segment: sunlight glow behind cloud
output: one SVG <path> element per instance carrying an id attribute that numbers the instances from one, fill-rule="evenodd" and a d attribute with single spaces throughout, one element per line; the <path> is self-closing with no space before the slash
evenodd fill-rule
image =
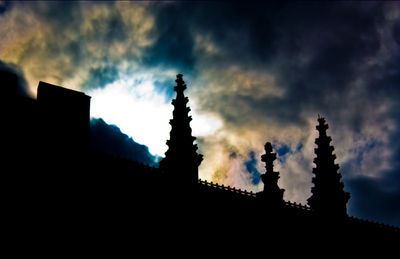
<path id="1" fill-rule="evenodd" d="M 134 85 L 132 80 L 119 80 L 104 87 L 89 91 L 88 94 L 92 96 L 91 107 L 91 117 L 96 117 L 103 118 L 107 123 L 117 125 L 122 131 L 130 136 L 139 143 L 147 145 L 151 153 L 162 157 L 167 148 L 165 143 L 168 138 L 169 129 L 170 127 L 168 123 L 172 113 L 172 109 L 171 105 L 165 103 L 163 97 L 154 93 L 154 86 L 149 82 L 144 82 L 138 85 Z"/>
<path id="2" fill-rule="evenodd" d="M 136 141 L 149 147 L 150 152 L 158 156 L 163 156 L 167 149 L 166 140 L 169 139 L 170 126 L 169 121 L 172 117 L 173 106 L 169 103 L 165 103 L 165 97 L 155 91 L 153 82 L 149 79 L 138 82 L 131 78 L 129 79 L 122 79 L 107 85 L 103 88 L 98 88 L 87 92 L 91 97 L 91 117 L 102 118 L 109 124 L 115 124 L 125 133 L 132 137 Z M 223 125 L 217 117 L 198 112 L 194 108 L 191 114 L 193 117 L 191 124 L 194 136 L 206 136 L 212 134 Z"/>
<path id="3" fill-rule="evenodd" d="M 258 169 L 263 174 L 264 166 L 260 159 L 265 141 L 288 148 L 285 158 L 275 164 L 281 175 L 279 185 L 286 189 L 284 199 L 304 203 L 310 192 L 316 133 L 315 126 L 317 113 L 326 117 L 330 127 L 329 132 L 347 189 L 352 180 L 354 190 L 365 185 L 364 180 L 374 181 L 375 191 L 385 196 L 390 184 L 393 190 L 399 186 L 399 106 L 400 5 L 389 3 L 369 3 L 361 6 L 341 3 L 303 5 L 294 3 L 289 5 L 254 5 L 201 3 L 85 2 L 19 2 L 13 1 L 0 15 L 0 61 L 18 66 L 28 85 L 29 94 L 34 98 L 39 80 L 80 91 L 91 96 L 91 116 L 103 118 L 107 123 L 116 125 L 136 142 L 146 145 L 153 154 L 163 156 L 171 127 L 173 88 L 176 74 L 182 73 L 188 88 L 185 94 L 189 99 L 192 131 L 204 159 L 199 168 L 200 178 L 249 190 L 259 190 L 262 184 L 253 183 L 246 165 L 252 153 Z M 360 194 L 353 199 L 366 207 L 371 206 Z"/>

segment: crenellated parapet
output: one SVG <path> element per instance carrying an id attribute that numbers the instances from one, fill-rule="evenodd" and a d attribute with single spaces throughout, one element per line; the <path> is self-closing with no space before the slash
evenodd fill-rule
<path id="1" fill-rule="evenodd" d="M 237 188 L 229 186 L 225 186 L 224 184 L 221 185 L 217 183 L 209 182 L 208 181 L 199 179 L 198 184 L 199 182 L 199 185 L 206 187 L 213 190 L 226 192 L 229 193 L 236 195 L 239 195 L 250 198 L 256 198 L 256 193 L 252 192 L 249 192 L 246 190 L 237 189 Z"/>

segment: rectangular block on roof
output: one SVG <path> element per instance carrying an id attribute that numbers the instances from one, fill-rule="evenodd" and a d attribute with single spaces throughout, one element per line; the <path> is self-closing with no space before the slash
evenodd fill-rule
<path id="1" fill-rule="evenodd" d="M 38 88 L 37 99 L 40 111 L 42 130 L 44 139 L 53 146 L 57 145 L 75 149 L 85 147 L 89 144 L 90 118 L 90 99 L 91 97 L 81 92 L 69 89 L 43 82 L 39 82 Z"/>

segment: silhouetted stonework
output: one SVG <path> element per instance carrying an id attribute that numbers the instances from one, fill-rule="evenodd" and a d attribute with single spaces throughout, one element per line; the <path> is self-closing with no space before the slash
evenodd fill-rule
<path id="1" fill-rule="evenodd" d="M 196 184 L 198 179 L 198 167 L 202 160 L 202 155 L 197 154 L 197 145 L 192 143 L 197 139 L 192 136 L 192 131 L 190 125 L 190 121 L 193 119 L 187 114 L 190 112 L 190 108 L 186 106 L 188 102 L 188 98 L 184 96 L 184 90 L 186 89 L 186 85 L 182 78 L 182 74 L 178 74 L 176 80 L 177 86 L 173 87 L 176 93 L 176 98 L 172 101 L 173 107 L 174 105 L 173 118 L 169 121 L 172 128 L 170 134 L 170 139 L 166 142 L 169 148 L 165 154 L 165 158 L 160 163 L 160 169 L 166 172 L 169 178 L 176 182 L 180 182 L 187 185 Z"/>
<path id="2" fill-rule="evenodd" d="M 283 199 L 284 189 L 280 189 L 278 186 L 279 172 L 275 172 L 273 168 L 273 161 L 276 160 L 276 153 L 272 153 L 272 146 L 270 142 L 267 142 L 264 147 L 265 151 L 265 154 L 261 156 L 261 160 L 266 163 L 265 169 L 266 167 L 266 173 L 260 176 L 264 184 L 264 191 L 259 193 L 259 197 L 263 199 L 267 202 L 273 206 L 278 206 L 283 205 Z"/>
<path id="3" fill-rule="evenodd" d="M 173 103 L 175 108 L 171 122 L 172 129 L 168 143 L 169 149 L 160 169 L 86 149 L 79 150 L 75 145 L 67 145 L 62 139 L 68 132 L 64 131 L 62 121 L 75 125 L 64 125 L 71 129 L 79 128 L 86 132 L 76 132 L 76 137 L 86 143 L 89 97 L 83 94 L 46 84 L 46 98 L 61 99 L 59 110 L 66 110 L 74 100 L 80 103 L 76 111 L 82 119 L 59 120 L 57 128 L 53 128 L 52 139 L 40 132 L 48 132 L 47 124 L 52 122 L 51 116 L 45 123 L 41 124 L 48 114 L 45 107 L 51 109 L 52 105 L 39 107 L 43 96 L 35 100 L 11 93 L 1 105 L 6 127 L 2 136 L 2 148 L 9 151 L 3 156 L 2 171 L 4 182 L 5 211 L 12 214 L 8 223 L 13 222 L 13 233 L 20 235 L 28 230 L 35 234 L 34 239 L 38 239 L 38 234 L 55 229 L 65 237 L 76 239 L 83 229 L 93 234 L 92 238 L 103 233 L 114 237 L 110 229 L 129 230 L 129 235 L 144 236 L 151 234 L 152 239 L 163 235 L 162 243 L 176 245 L 175 234 L 179 233 L 181 238 L 192 243 L 200 238 L 214 242 L 228 241 L 232 244 L 242 244 L 262 246 L 272 244 L 263 241 L 274 239 L 279 234 L 290 238 L 297 234 L 296 243 L 300 237 L 310 237 L 314 245 L 319 238 L 340 235 L 340 239 L 349 241 L 357 239 L 374 240 L 400 237 L 398 228 L 345 216 L 348 194 L 343 192 L 343 186 L 337 173 L 338 166 L 334 164 L 333 147 L 329 146 L 331 139 L 325 135 L 327 127 L 324 119 L 319 118 L 320 137 L 316 141 L 318 146 L 314 181 L 313 195 L 309 200 L 311 207 L 282 200 L 284 190 L 278 187 L 279 172 L 273 172 L 273 161 L 277 158 L 270 143 L 265 144 L 265 154 L 261 158 L 266 164 L 266 172 L 262 178 L 266 188 L 260 193 L 254 193 L 198 179 L 197 169 L 202 159 L 193 143 L 195 138 L 191 135 L 189 109 L 186 105 L 189 100 L 182 94 L 186 87 L 180 74 L 175 89 L 177 96 Z M 320 208 L 329 210 L 334 216 L 319 213 Z M 54 142 L 50 149 L 44 144 Z M 325 194 L 321 188 L 327 188 L 329 195 Z M 276 239 L 287 244 L 288 240 Z M 261 233 L 265 233 L 258 239 L 254 239 Z M 54 233 L 47 235 L 54 239 Z"/>
<path id="4" fill-rule="evenodd" d="M 314 177 L 311 179 L 315 186 L 311 188 L 312 196 L 307 200 L 309 205 L 316 213 L 334 217 L 347 216 L 347 203 L 350 198 L 350 194 L 344 191 L 344 184 L 340 180 L 342 176 L 338 172 L 339 166 L 335 162 L 336 157 L 333 153 L 334 147 L 330 145 L 331 137 L 327 136 L 326 130 L 328 129 L 328 125 L 323 117 L 318 118 L 319 125 L 315 127 L 319 131 L 319 136 L 315 141 L 318 147 L 315 150 L 316 158 L 313 160 L 316 166 L 313 170 Z"/>
<path id="5" fill-rule="evenodd" d="M 64 152 L 70 152 L 75 153 L 80 152 L 84 152 L 89 146 L 90 116 L 90 97 L 80 92 L 53 85 L 43 82 L 39 82 L 37 94 L 37 100 L 40 111 L 39 115 L 40 117 L 42 145 L 46 145 L 47 149 L 57 149 L 57 146 L 62 146 Z"/>

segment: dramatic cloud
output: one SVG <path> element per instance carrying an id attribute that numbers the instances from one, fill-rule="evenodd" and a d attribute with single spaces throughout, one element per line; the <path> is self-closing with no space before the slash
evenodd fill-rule
<path id="1" fill-rule="evenodd" d="M 142 50 L 148 47 L 152 42 L 151 32 L 154 25 L 154 18 L 146 12 L 144 5 L 131 5 L 127 3 L 104 4 L 76 3 L 63 2 L 59 3 L 34 2 L 13 3 L 0 17 L 2 39 L 0 46 L 1 58 L 6 61 L 15 63 L 24 68 L 25 74 L 30 86 L 30 94 L 35 97 L 36 81 L 41 80 L 71 88 L 84 89 L 88 87 L 101 87 L 117 78 L 119 73 L 131 73 L 140 61 Z"/>
<path id="2" fill-rule="evenodd" d="M 21 95 L 27 95 L 27 83 L 23 74 L 19 67 L 13 64 L 9 64 L 5 63 L 0 60 L 0 71 L 1 81 L 0 83 L 4 88 L 1 90 L 6 92 L 11 91 L 16 91 L 12 94 L 17 93 Z M 13 86 L 15 85 L 18 87 L 15 89 L 8 89 L 10 88 L 5 89 L 5 87 L 9 86 Z"/>
<path id="3" fill-rule="evenodd" d="M 165 143 L 169 135 L 170 125 L 168 123 L 172 113 L 172 107 L 164 102 L 164 97 L 156 93 L 151 77 L 146 78 L 142 76 L 138 77 L 133 76 L 128 79 L 119 79 L 101 89 L 89 90 L 87 93 L 92 97 L 91 108 L 91 116 L 103 118 L 107 123 L 115 124 L 122 129 L 122 131 L 134 137 L 135 141 L 147 145 L 152 153 L 161 156 L 168 149 Z"/>
<path id="4" fill-rule="evenodd" d="M 395 208 L 399 202 L 400 146 L 398 136 L 400 124 L 400 66 L 400 4 L 391 2 L 346 3 L 286 2 L 273 4 L 208 2 L 129 3 L 125 2 L 65 2 L 21 3 L 7 2 L 0 7 L 0 59 L 8 64 L 15 64 L 25 76 L 30 94 L 35 97 L 36 83 L 40 80 L 83 91 L 92 96 L 92 115 L 117 126 L 136 141 L 149 147 L 150 152 L 156 155 L 164 155 L 170 127 L 168 122 L 172 115 L 171 100 L 174 96 L 173 87 L 176 73 L 183 73 L 188 87 L 186 93 L 190 99 L 193 132 L 198 138 L 199 149 L 204 156 L 200 169 L 200 178 L 259 192 L 263 187 L 259 177 L 265 170 L 260 158 L 265 141 L 271 142 L 279 156 L 274 165 L 280 173 L 279 185 L 286 190 L 284 199 L 304 203 L 310 194 L 316 132 L 315 128 L 317 113 L 325 116 L 330 126 L 328 133 L 332 137 L 346 190 L 352 193 L 348 208 L 351 215 L 382 220 L 400 226 L 400 213 Z"/>
<path id="5" fill-rule="evenodd" d="M 147 147 L 143 145 L 138 144 L 131 138 L 121 132 L 117 126 L 111 125 L 106 124 L 102 119 L 91 119 L 90 126 L 91 148 L 96 151 L 101 152 L 107 153 L 114 156 L 139 162 L 147 165 L 154 166 L 156 163 L 157 158 L 150 154 Z"/>

